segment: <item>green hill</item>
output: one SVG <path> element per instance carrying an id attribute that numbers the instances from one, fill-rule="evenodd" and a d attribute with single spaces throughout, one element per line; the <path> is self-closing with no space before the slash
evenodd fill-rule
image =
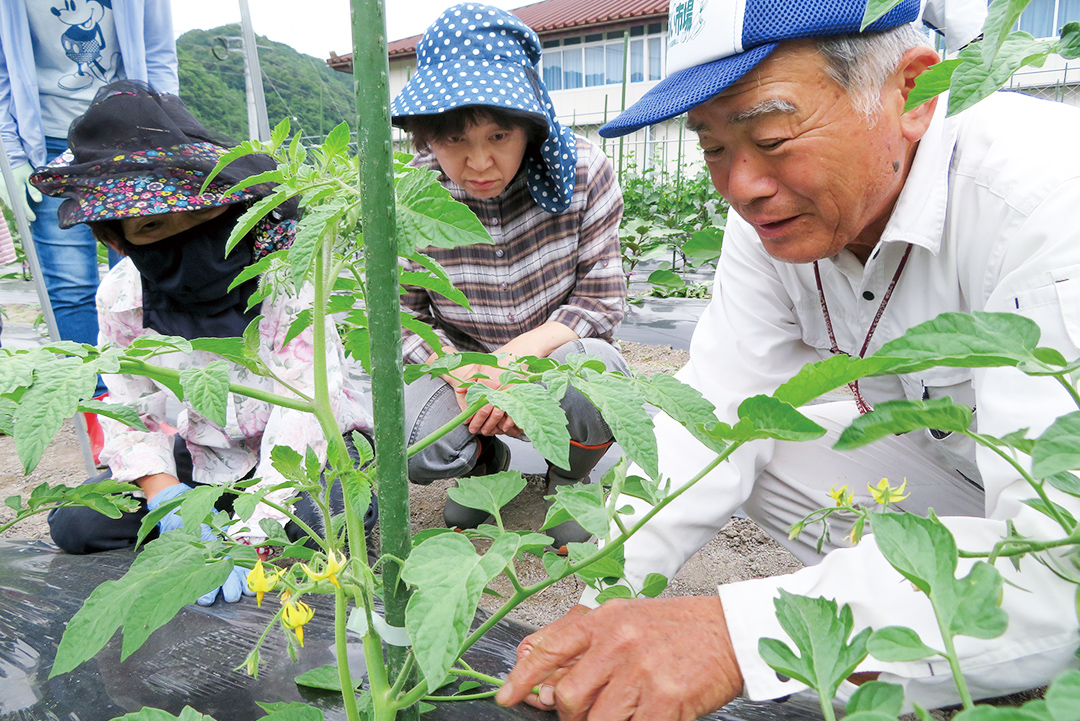
<path id="1" fill-rule="evenodd" d="M 290 117 L 293 131 L 299 130 L 303 136 L 323 136 L 344 119 L 355 126 L 352 76 L 330 70 L 324 60 L 300 53 L 289 46 L 257 35 L 258 54 L 263 75 L 264 90 L 271 129 L 284 117 Z M 217 55 L 225 55 L 220 43 L 214 43 L 214 37 L 241 36 L 239 24 L 232 24 L 208 30 L 192 30 L 181 35 L 177 42 L 179 65 L 180 95 L 195 117 L 208 127 L 238 140 L 247 139 L 247 116 L 242 52 L 230 52 L 225 60 L 218 60 L 211 48 L 216 45 Z"/>

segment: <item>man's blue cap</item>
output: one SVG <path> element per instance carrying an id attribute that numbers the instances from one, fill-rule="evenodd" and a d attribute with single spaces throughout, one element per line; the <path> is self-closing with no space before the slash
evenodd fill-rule
<path id="1" fill-rule="evenodd" d="M 670 74 L 632 106 L 599 130 L 601 136 L 611 138 L 628 134 L 646 126 L 672 118 L 697 106 L 723 91 L 755 67 L 783 41 L 860 32 L 867 0 L 670 0 L 667 65 Z M 866 28 L 866 32 L 882 31 L 914 22 L 920 15 L 920 0 L 902 0 L 899 4 Z"/>

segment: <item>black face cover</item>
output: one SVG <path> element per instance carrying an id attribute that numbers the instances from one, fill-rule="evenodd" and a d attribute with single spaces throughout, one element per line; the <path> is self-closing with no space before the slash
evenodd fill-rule
<path id="1" fill-rule="evenodd" d="M 185 231 L 147 245 L 133 245 L 125 239 L 121 245 L 125 254 L 130 257 L 142 276 L 143 306 L 143 325 L 165 335 L 173 335 L 191 339 L 199 337 L 238 337 L 259 313 L 259 306 L 245 310 L 251 296 L 257 288 L 257 279 L 252 279 L 229 291 L 228 287 L 241 271 L 251 263 L 252 245 L 246 237 L 225 257 L 225 247 L 232 229 L 246 208 L 245 204 L 231 205 L 220 215 Z"/>

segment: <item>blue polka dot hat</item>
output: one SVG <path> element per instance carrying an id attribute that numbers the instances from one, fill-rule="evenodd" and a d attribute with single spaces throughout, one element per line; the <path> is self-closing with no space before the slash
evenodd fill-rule
<path id="1" fill-rule="evenodd" d="M 391 114 L 394 120 L 408 116 L 433 115 L 466 106 L 485 106 L 521 111 L 544 118 L 548 127 L 548 136 L 536 152 L 527 153 L 524 164 L 529 190 L 539 206 L 549 213 L 559 213 L 568 209 L 574 190 L 577 155 L 573 132 L 558 122 L 550 96 L 538 73 L 541 45 L 535 32 L 515 16 L 503 10 L 482 4 L 466 3 L 447 8 L 427 30 L 417 47 L 417 71 L 391 104 Z"/>

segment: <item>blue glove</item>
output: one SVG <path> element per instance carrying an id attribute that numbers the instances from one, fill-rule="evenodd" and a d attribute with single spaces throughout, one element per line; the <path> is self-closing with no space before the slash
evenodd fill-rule
<path id="1" fill-rule="evenodd" d="M 200 597 L 197 601 L 198 605 L 209 606 L 214 603 L 219 591 L 227 603 L 237 603 L 243 595 L 255 595 L 247 586 L 247 576 L 251 570 L 235 564 L 222 586 Z M 175 499 L 192 488 L 186 484 L 180 483 L 162 490 L 147 501 L 147 507 L 151 512 L 164 504 Z M 158 523 L 159 531 L 163 533 L 183 528 L 184 522 L 179 513 L 179 507 L 171 509 Z M 200 528 L 202 541 L 212 541 L 215 537 L 215 533 L 209 525 L 202 523 Z"/>

